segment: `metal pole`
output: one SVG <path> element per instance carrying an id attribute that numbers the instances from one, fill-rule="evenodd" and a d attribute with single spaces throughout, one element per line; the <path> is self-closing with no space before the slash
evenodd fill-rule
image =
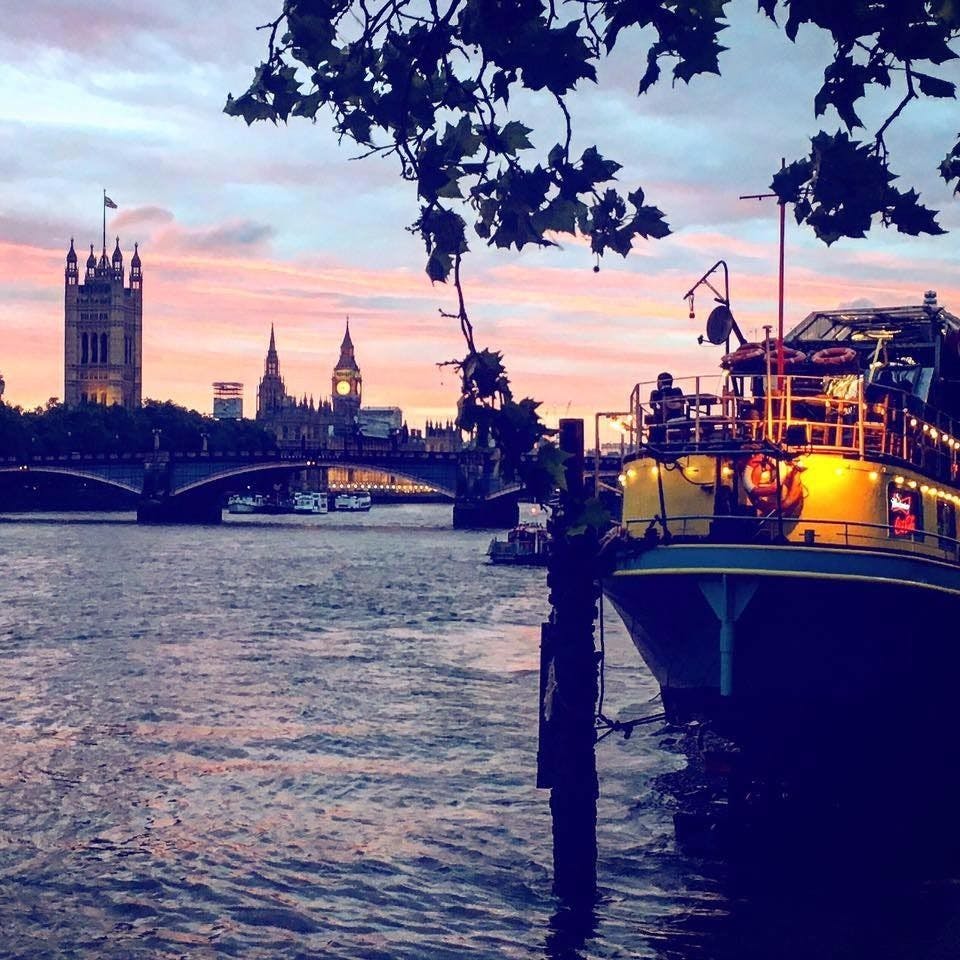
<path id="1" fill-rule="evenodd" d="M 602 413 L 595 413 L 595 440 L 594 463 L 594 476 L 593 497 L 599 497 L 600 451 L 599 423 Z"/>
<path id="2" fill-rule="evenodd" d="M 784 201 L 780 199 L 779 250 L 779 278 L 778 301 L 778 360 L 777 365 L 778 389 L 782 389 L 784 373 L 783 338 L 784 334 L 784 294 L 785 272 L 785 217 L 786 205 Z M 785 158 L 781 159 L 781 171 L 785 166 Z"/>
<path id="3" fill-rule="evenodd" d="M 766 367 L 765 398 L 765 408 L 767 428 L 767 439 L 773 441 L 772 380 L 770 348 L 769 347 L 770 341 L 771 325 L 764 325 L 765 339 L 764 343 Z"/>

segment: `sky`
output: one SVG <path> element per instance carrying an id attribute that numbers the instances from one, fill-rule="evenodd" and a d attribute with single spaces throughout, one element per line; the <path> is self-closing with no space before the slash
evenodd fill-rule
<path id="1" fill-rule="evenodd" d="M 410 426 L 454 416 L 458 382 L 444 362 L 464 354 L 458 326 L 439 312 L 454 309 L 453 290 L 427 280 L 422 242 L 404 229 L 418 213 L 415 192 L 389 160 L 355 158 L 358 149 L 336 143 L 329 118 L 250 126 L 221 112 L 227 93 L 242 94 L 265 51 L 265 35 L 255 29 L 278 13 L 282 0 L 235 0 L 229 6 L 172 0 L 150 6 L 118 0 L 33 0 L 27 5 L 0 0 L 4 27 L 0 42 L 0 361 L 8 402 L 30 408 L 63 395 L 63 265 L 72 236 L 80 255 L 101 240 L 102 189 L 119 205 L 107 222 L 108 247 L 118 235 L 127 263 L 138 241 L 144 276 L 143 395 L 211 412 L 213 380 L 243 381 L 246 413 L 252 415 L 272 323 L 287 390 L 298 396 L 327 397 L 347 316 L 362 373 L 364 405 L 401 407 Z M 696 344 L 712 302 L 701 296 L 692 320 L 681 296 L 718 258 L 729 263 L 732 311 L 748 337 L 776 319 L 778 210 L 774 202 L 740 200 L 740 194 L 765 192 L 782 156 L 799 158 L 816 130 L 838 128 L 835 115 L 816 122 L 812 105 L 830 47 L 809 27 L 794 44 L 758 14 L 753 0 L 733 0 L 719 77 L 697 78 L 692 85 L 663 83 L 640 99 L 635 96 L 644 54 L 638 42 L 625 44 L 573 98 L 574 152 L 596 143 L 602 154 L 624 164 L 618 178 L 624 191 L 642 185 L 648 201 L 665 210 L 673 235 L 638 245 L 625 261 L 609 253 L 597 274 L 587 245 L 572 239 L 557 249 L 496 252 L 474 236 L 466 266 L 467 301 L 478 344 L 503 351 L 515 394 L 540 399 L 545 420 L 625 409 L 632 386 L 668 368 L 677 376 L 716 372 L 720 348 Z M 960 313 L 960 267 L 956 255 L 960 210 L 935 170 L 958 134 L 956 101 L 911 107 L 889 137 L 894 169 L 937 209 L 947 236 L 915 239 L 877 228 L 866 241 L 841 241 L 829 248 L 787 219 L 786 327 L 816 308 L 919 303 L 925 290 L 936 289 L 942 305 Z M 547 149 L 557 138 L 548 105 L 515 101 L 514 120 L 529 106 L 543 122 L 535 142 Z M 890 112 L 898 96 L 893 92 L 864 110 L 868 122 Z"/>

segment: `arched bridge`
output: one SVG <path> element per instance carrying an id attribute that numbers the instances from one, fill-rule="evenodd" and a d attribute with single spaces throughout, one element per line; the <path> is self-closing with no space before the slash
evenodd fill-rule
<path id="1" fill-rule="evenodd" d="M 20 460 L 0 460 L 0 473 L 28 471 L 63 475 L 109 485 L 141 497 L 138 518 L 143 521 L 184 522 L 219 522 L 223 494 L 255 477 L 274 472 L 291 473 L 309 469 L 336 467 L 378 471 L 427 486 L 453 501 L 455 526 L 509 526 L 516 522 L 516 499 L 522 488 L 519 483 L 504 483 L 497 472 L 495 457 L 477 451 L 441 452 L 418 450 L 365 450 L 359 446 L 354 449 L 326 449 L 297 452 L 190 452 L 174 453 L 158 450 L 134 454 L 91 455 L 74 453 Z M 618 472 L 619 459 L 606 457 L 602 466 L 605 473 Z"/>

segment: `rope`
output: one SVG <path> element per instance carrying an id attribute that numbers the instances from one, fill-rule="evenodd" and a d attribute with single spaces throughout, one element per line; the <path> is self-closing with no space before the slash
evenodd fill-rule
<path id="1" fill-rule="evenodd" d="M 599 735 L 595 738 L 598 743 L 614 732 L 622 732 L 625 740 L 629 739 L 635 727 L 665 720 L 667 716 L 663 712 L 626 721 L 611 720 L 603 712 L 605 693 L 605 638 L 604 597 L 601 587 L 599 602 L 599 632 L 598 677 L 599 689 L 595 728 Z M 653 703 L 660 699 L 659 693 L 648 703 Z"/>

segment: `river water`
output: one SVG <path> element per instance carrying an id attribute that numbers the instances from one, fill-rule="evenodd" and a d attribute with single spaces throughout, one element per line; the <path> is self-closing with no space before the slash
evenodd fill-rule
<path id="1" fill-rule="evenodd" d="M 598 747 L 601 898 L 592 916 L 571 916 L 552 898 L 549 797 L 535 788 L 538 625 L 547 613 L 543 570 L 491 568 L 483 561 L 489 534 L 451 530 L 448 506 L 377 506 L 369 514 L 316 517 L 229 517 L 221 527 L 140 527 L 124 515 L 21 519 L 0 522 L 0 731 L 0 957 L 184 957 L 479 958 L 948 957 L 960 950 L 960 896 L 950 880 L 844 886 L 794 881 L 787 865 L 773 877 L 736 877 L 727 864 L 678 850 L 673 836 L 671 802 L 657 779 L 683 766 L 662 729 L 640 728 L 629 741 L 610 736 Z M 606 710 L 631 717 L 655 709 L 656 688 L 612 613 L 607 616 Z"/>

